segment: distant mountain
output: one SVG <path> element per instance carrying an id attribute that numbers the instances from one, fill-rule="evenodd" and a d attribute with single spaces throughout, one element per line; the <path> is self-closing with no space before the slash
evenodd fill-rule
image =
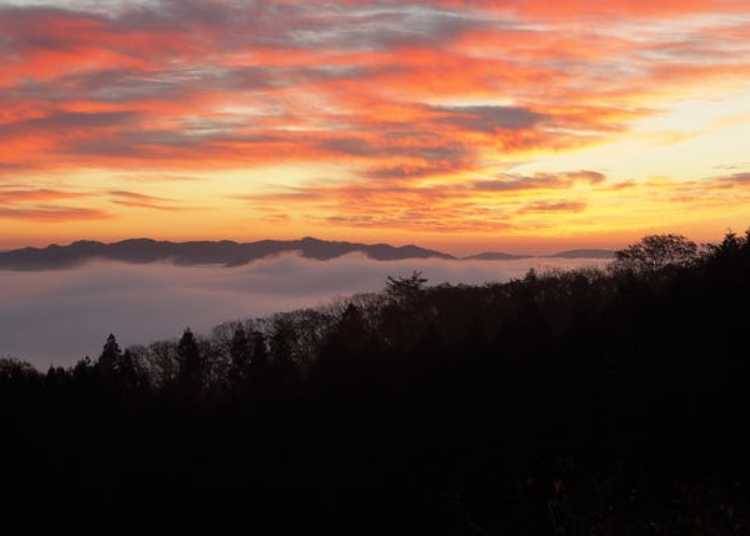
<path id="1" fill-rule="evenodd" d="M 557 258 L 578 259 L 582 258 L 597 259 L 612 259 L 615 255 L 615 251 L 594 249 L 581 249 L 577 250 L 572 250 L 559 252 L 552 255 L 545 256 L 549 258 Z"/>
<path id="2" fill-rule="evenodd" d="M 461 260 L 472 260 L 493 261 L 497 261 L 514 260 L 532 258 L 531 256 L 525 255 L 517 255 L 499 252 L 485 252 L 476 255 L 465 257 Z"/>
<path id="3" fill-rule="evenodd" d="M 518 255 L 500 252 L 485 252 L 460 259 L 442 252 L 411 245 L 397 247 L 387 244 L 369 244 L 323 240 L 307 237 L 300 240 L 267 240 L 245 243 L 230 241 L 202 241 L 180 242 L 158 241 L 150 239 L 133 239 L 112 243 L 93 241 L 78 241 L 68 245 L 51 245 L 44 248 L 27 248 L 0 252 L 0 270 L 30 271 L 63 269 L 77 266 L 93 260 L 106 260 L 140 264 L 164 261 L 183 266 L 216 264 L 228 267 L 245 265 L 257 260 L 282 254 L 296 252 L 305 258 L 326 261 L 352 253 L 361 253 L 373 260 L 388 261 L 429 258 L 468 261 L 504 261 L 533 258 L 529 255 Z M 612 259 L 615 253 L 608 250 L 581 249 L 560 252 L 543 258 L 589 259 Z"/>
<path id="4" fill-rule="evenodd" d="M 165 261 L 184 266 L 206 264 L 217 264 L 229 267 L 245 265 L 256 260 L 285 253 L 298 252 L 304 259 L 329 260 L 351 253 L 361 253 L 374 260 L 385 261 L 429 258 L 456 259 L 450 255 L 412 245 L 397 247 L 386 244 L 366 244 L 320 240 L 308 237 L 301 240 L 282 241 L 268 240 L 246 243 L 227 241 L 212 242 L 208 241 L 179 243 L 146 239 L 134 239 L 111 243 L 91 241 L 78 241 L 66 246 L 52 245 L 45 248 L 26 248 L 0 253 L 0 269 L 22 271 L 65 269 L 94 260 L 108 260 L 132 263 L 146 263 Z"/>

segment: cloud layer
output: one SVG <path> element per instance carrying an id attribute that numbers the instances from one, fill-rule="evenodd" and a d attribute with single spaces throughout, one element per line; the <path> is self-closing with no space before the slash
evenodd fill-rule
<path id="1" fill-rule="evenodd" d="M 91 264 L 74 270 L 47 272 L 0 272 L 0 285 L 3 289 L 3 299 L 0 303 L 0 357 L 7 354 L 26 358 L 42 369 L 53 362 L 59 365 L 69 365 L 85 355 L 97 356 L 104 339 L 113 331 L 125 345 L 147 343 L 159 338 L 175 338 L 186 326 L 204 332 L 224 321 L 305 307 L 327 304 L 334 298 L 383 289 L 387 276 L 408 275 L 414 270 L 422 270 L 431 283 L 482 283 L 522 276 L 531 267 L 567 267 L 602 264 L 595 260 L 536 259 L 497 262 L 424 260 L 387 262 L 371 261 L 359 255 L 352 255 L 326 262 L 307 260 L 291 254 L 239 268 L 182 268 L 169 265 L 135 265 L 112 263 Z"/>
<path id="2" fill-rule="evenodd" d="M 750 12 L 747 0 L 625 1 L 592 2 L 409 0 L 291 2 L 287 0 L 0 1 L 0 138 L 0 185 L 14 183 L 14 192 L 0 192 L 0 219 L 17 230 L 27 221 L 43 223 L 37 234 L 51 233 L 50 224 L 62 223 L 68 236 L 83 229 L 123 237 L 152 223 L 164 233 L 165 223 L 206 221 L 201 210 L 214 210 L 208 232 L 215 238 L 240 225 L 272 223 L 288 236 L 305 227 L 336 229 L 339 235 L 364 229 L 381 232 L 549 234 L 562 227 L 580 235 L 626 227 L 628 220 L 610 209 L 615 185 L 631 180 L 630 171 L 660 176 L 672 153 L 653 155 L 644 171 L 632 155 L 612 150 L 606 168 L 569 160 L 556 166 L 560 155 L 643 138 L 643 122 L 666 123 L 649 134 L 658 146 L 692 139 L 705 111 L 688 111 L 675 125 L 663 118 L 688 98 L 715 99 L 738 94 L 750 79 Z M 712 129 L 716 137 L 701 141 L 705 159 L 728 165 L 738 162 L 747 142 L 736 141 L 736 151 L 721 149 L 727 130 L 747 122 L 750 99 L 738 98 Z M 649 203 L 650 193 L 640 190 L 631 202 Z M 643 225 L 658 225 L 658 217 L 642 212 Z M 186 186 L 184 179 L 198 176 L 210 184 Z"/>

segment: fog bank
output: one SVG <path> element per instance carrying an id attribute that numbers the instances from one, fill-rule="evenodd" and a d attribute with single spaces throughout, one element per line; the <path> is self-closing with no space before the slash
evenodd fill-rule
<path id="1" fill-rule="evenodd" d="M 355 253 L 332 261 L 316 261 L 289 254 L 236 268 L 210 267 L 181 267 L 165 264 L 92 263 L 72 270 L 37 272 L 0 272 L 0 356 L 9 355 L 27 360 L 44 370 L 50 363 L 67 367 L 85 355 L 97 356 L 107 335 L 113 331 L 124 346 L 178 336 L 186 326 L 204 333 L 223 321 L 324 304 L 337 297 L 382 289 L 387 276 L 407 275 L 416 270 L 422 271 L 431 285 L 445 282 L 478 284 L 523 276 L 531 266 L 539 270 L 603 265 L 602 260 L 528 259 L 505 261 L 453 261 L 434 259 L 415 259 L 400 261 L 374 261 Z"/>

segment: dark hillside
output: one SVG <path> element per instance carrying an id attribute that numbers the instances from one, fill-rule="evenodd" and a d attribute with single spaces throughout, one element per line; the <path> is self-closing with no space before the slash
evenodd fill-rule
<path id="1" fill-rule="evenodd" d="M 242 518 L 247 527 L 351 533 L 476 534 L 746 534 L 750 525 L 747 490 L 750 445 L 744 430 L 750 400 L 746 305 L 750 302 L 750 238 L 728 235 L 721 244 L 699 248 L 679 236 L 653 236 L 619 253 L 609 269 L 537 274 L 503 284 L 429 287 L 421 276 L 389 280 L 382 294 L 361 296 L 317 310 L 305 310 L 219 326 L 209 338 L 196 337 L 188 330 L 178 340 L 121 350 L 112 336 L 98 359 L 41 374 L 17 361 L 5 360 L 0 367 L 0 411 L 11 441 L 3 442 L 4 459 L 14 460 L 2 483 L 19 504 L 135 511 L 152 506 L 185 520 L 191 515 Z"/>

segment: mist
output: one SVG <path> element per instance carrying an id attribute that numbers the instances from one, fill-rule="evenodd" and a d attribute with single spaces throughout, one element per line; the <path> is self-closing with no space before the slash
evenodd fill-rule
<path id="1" fill-rule="evenodd" d="M 416 259 L 400 261 L 374 261 L 356 253 L 329 261 L 316 261 L 289 254 L 236 268 L 210 267 L 180 267 L 168 264 L 134 264 L 98 262 L 67 270 L 36 272 L 0 272 L 0 357 L 10 356 L 26 360 L 43 370 L 50 365 L 69 366 L 87 354 L 95 359 L 109 333 L 115 333 L 122 346 L 148 343 L 156 340 L 176 337 L 187 327 L 204 334 L 221 322 L 325 304 L 336 298 L 383 289 L 387 276 L 409 275 L 415 270 L 422 271 L 430 284 L 453 283 L 479 284 L 521 277 L 532 267 L 538 270 L 604 265 L 602 260 L 528 259 L 505 261 L 454 261 L 435 259 Z"/>

